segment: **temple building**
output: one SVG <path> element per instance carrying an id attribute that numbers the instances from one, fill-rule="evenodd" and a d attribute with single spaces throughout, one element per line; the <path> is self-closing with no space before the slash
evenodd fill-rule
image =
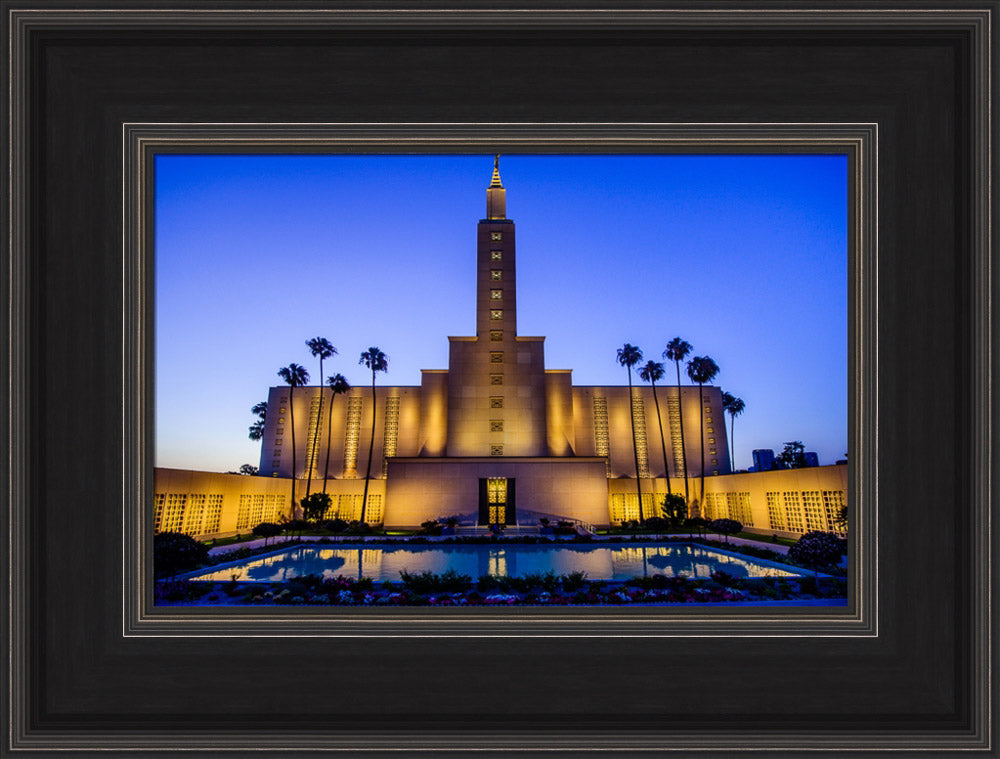
<path id="1" fill-rule="evenodd" d="M 258 477 L 156 469 L 156 530 L 176 529 L 203 535 L 232 533 L 291 514 L 289 478 L 296 479 L 296 499 L 323 486 L 333 499 L 327 517 L 359 518 L 374 413 L 375 431 L 366 521 L 401 528 L 455 515 L 464 524 L 537 524 L 540 517 L 571 520 L 586 526 L 602 526 L 640 517 L 636 486 L 636 452 L 643 495 L 642 516 L 659 515 L 659 504 L 668 489 L 685 494 L 685 461 L 692 512 L 709 517 L 730 516 L 771 531 L 793 533 L 807 522 L 800 497 L 796 519 L 785 508 L 785 494 L 806 470 L 731 475 L 720 388 L 694 386 L 657 385 L 658 414 L 650 385 L 622 386 L 573 386 L 571 369 L 546 369 L 543 338 L 517 334 L 516 228 L 506 214 L 506 197 L 497 160 L 486 194 L 486 214 L 476 229 L 476 335 L 451 337 L 448 369 L 423 369 L 419 386 L 377 386 L 373 404 L 371 387 L 357 387 L 337 397 L 326 387 L 270 387 Z M 810 529 L 833 529 L 832 516 L 845 499 L 846 467 L 815 467 L 818 516 L 809 519 Z M 196 526 L 179 499 L 197 496 L 202 521 Z M 701 459 L 706 475 L 705 495 L 700 492 Z M 293 417 L 297 444 L 293 463 L 291 442 Z M 763 473 L 778 482 L 768 493 Z M 720 485 L 731 480 L 739 489 L 720 491 Z M 207 520 L 209 496 L 213 496 L 212 521 Z"/>

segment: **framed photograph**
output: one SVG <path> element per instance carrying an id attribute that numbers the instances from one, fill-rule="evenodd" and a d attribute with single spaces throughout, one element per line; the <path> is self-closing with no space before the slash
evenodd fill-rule
<path id="1" fill-rule="evenodd" d="M 9 444 L 8 752 L 77 752 L 468 754 L 890 751 L 995 752 L 992 694 L 992 323 L 992 2 L 940 9 L 645 5 L 639 8 L 316 6 L 78 6 L 4 2 L 7 42 Z M 513 318 L 532 309 L 524 265 L 514 272 L 515 249 L 512 176 L 546 178 L 567 204 L 559 259 L 537 275 L 571 297 L 599 267 L 610 296 L 630 245 L 670 244 L 670 214 L 647 200 L 645 218 L 602 225 L 599 191 L 653 197 L 680 160 L 706 189 L 727 181 L 735 198 L 714 214 L 687 206 L 705 232 L 733 228 L 737 195 L 776 215 L 763 188 L 712 175 L 719 164 L 769 160 L 764 176 L 793 202 L 810 191 L 782 168 L 798 156 L 817 185 L 822 158 L 839 162 L 841 254 L 829 285 L 802 261 L 773 258 L 745 269 L 739 252 L 689 267 L 687 286 L 671 293 L 655 253 L 631 260 L 635 281 L 672 314 L 704 310 L 690 329 L 713 324 L 718 300 L 749 288 L 778 303 L 790 288 L 820 316 L 812 332 L 769 312 L 761 328 L 786 337 L 802 364 L 840 357 L 841 450 L 806 461 L 806 445 L 782 450 L 786 472 L 728 446 L 723 376 L 628 391 L 640 364 L 628 340 L 605 351 L 620 380 L 573 380 Z M 663 578 L 683 574 L 645 539 L 693 516 L 734 522 L 776 542 L 817 528 L 832 532 L 839 505 L 848 505 L 848 560 L 841 590 L 806 604 L 747 603 L 769 586 L 710 569 L 697 588 L 727 603 L 666 603 L 667 580 L 626 581 L 588 553 L 590 586 L 581 567 L 549 563 L 551 588 L 511 585 L 520 551 L 574 534 L 578 544 L 629 533 L 630 556 L 606 559 Z M 184 595 L 199 578 L 178 564 L 158 579 L 153 534 L 244 541 L 255 526 L 310 518 L 326 553 L 357 543 L 357 558 L 326 557 L 363 579 L 376 563 L 398 569 L 365 530 L 413 532 L 419 543 L 502 545 L 472 561 L 468 589 L 392 582 L 369 593 L 357 586 L 256 592 L 262 565 L 286 558 L 240 556 L 219 565 L 211 603 Z M 383 382 L 378 339 L 343 350 L 355 390 L 321 393 L 335 358 L 309 383 L 293 367 L 314 372 L 311 315 L 339 310 L 355 328 L 408 323 L 413 345 L 385 352 L 405 368 L 422 340 L 422 320 L 446 315 L 445 299 L 472 305 L 435 365 L 412 363 L 409 379 Z M 435 261 L 433 204 L 462 208 L 442 177 L 473 161 L 484 168 L 470 239 L 440 244 L 471 251 L 468 265 Z M 315 239 L 349 240 L 368 211 L 386 251 L 340 281 L 316 253 L 291 255 Z M 222 408 L 243 408 L 245 428 L 263 399 L 258 459 L 198 466 L 217 451 Z M 568 355 L 582 357 L 609 319 L 577 306 L 550 309 L 583 334 Z M 344 217 L 308 235 L 308 207 L 324 197 L 302 177 L 324 181 Z M 781 402 L 796 410 L 796 393 L 823 397 L 823 376 L 805 377 L 783 389 Z M 350 290 L 389 291 L 399 307 L 366 313 Z M 675 389 L 689 438 L 710 432 L 709 444 L 676 443 L 669 403 Z M 244 389 L 270 359 L 271 386 Z M 392 188 L 400 165 L 413 177 L 409 193 Z M 841 314 L 841 330 L 828 338 L 820 319 Z M 685 487 L 685 514 L 662 509 Z M 390 188 L 365 198 L 364 175 Z M 441 583 L 443 565 L 430 564 L 423 583 Z M 790 568 L 761 553 L 765 573 Z M 809 476 L 803 486 L 761 483 Z M 292 364 L 277 358 L 286 337 Z"/>

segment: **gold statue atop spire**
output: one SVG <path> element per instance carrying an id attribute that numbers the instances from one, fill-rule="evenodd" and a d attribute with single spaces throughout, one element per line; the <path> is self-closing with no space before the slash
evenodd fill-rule
<path id="1" fill-rule="evenodd" d="M 502 184 L 499 171 L 499 161 L 500 155 L 498 152 L 494 159 L 494 169 L 490 185 L 487 191 L 487 219 L 496 220 L 506 219 L 506 211 L 505 190 Z"/>
<path id="2" fill-rule="evenodd" d="M 495 155 L 494 169 L 491 182 L 491 187 L 501 187 L 502 189 L 502 184 L 499 171 L 499 161 L 500 155 L 499 153 Z"/>

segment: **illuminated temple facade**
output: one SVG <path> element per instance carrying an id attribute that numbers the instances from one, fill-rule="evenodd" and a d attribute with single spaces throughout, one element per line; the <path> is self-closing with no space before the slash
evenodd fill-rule
<path id="1" fill-rule="evenodd" d="M 325 469 L 332 503 L 328 517 L 359 518 L 374 412 L 375 434 L 366 521 L 392 527 L 415 527 L 428 520 L 457 516 L 462 524 L 536 524 L 541 516 L 599 526 L 639 517 L 633 435 L 634 427 L 643 492 L 642 516 L 659 515 L 659 502 L 669 486 L 683 495 L 686 459 L 692 507 L 706 517 L 732 516 L 747 524 L 789 533 L 806 515 L 791 521 L 781 499 L 780 526 L 772 518 L 764 480 L 785 478 L 771 492 L 784 494 L 806 470 L 725 476 L 731 473 L 720 388 L 705 385 L 700 404 L 698 386 L 658 386 L 659 418 L 650 386 L 606 386 L 573 386 L 571 370 L 545 368 L 544 338 L 517 334 L 516 226 L 506 215 L 505 192 L 496 163 L 486 199 L 486 217 L 477 224 L 476 335 L 450 338 L 449 368 L 423 370 L 419 386 L 379 386 L 372 404 L 371 387 L 359 387 L 335 398 L 327 387 L 271 387 L 258 478 L 157 469 L 155 528 L 221 535 L 291 514 L 289 477 L 297 480 L 296 499 L 304 496 L 308 478 L 313 492 L 321 489 Z M 823 529 L 829 529 L 832 512 L 842 500 L 847 467 L 818 467 L 811 471 L 823 481 L 814 485 Z M 199 528 L 186 523 L 188 510 L 168 501 L 192 493 L 205 503 Z M 229 507 L 214 509 L 209 522 L 207 500 L 213 488 Z M 699 493 L 703 438 L 706 496 Z M 293 464 L 290 426 L 294 417 L 297 447 Z M 719 490 L 728 481 L 740 480 L 732 493 Z M 667 452 L 664 461 L 660 422 Z M 794 485 L 801 500 L 802 485 Z"/>

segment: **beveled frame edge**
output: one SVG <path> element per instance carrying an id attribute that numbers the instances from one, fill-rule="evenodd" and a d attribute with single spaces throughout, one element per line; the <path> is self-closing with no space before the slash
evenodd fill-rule
<path id="1" fill-rule="evenodd" d="M 125 305 L 123 401 L 123 634 L 148 636 L 467 637 L 525 637 L 836 636 L 869 637 L 877 635 L 877 443 L 875 438 L 877 386 L 877 124 L 462 123 L 338 124 L 174 124 L 128 123 L 123 124 L 123 296 Z M 153 606 L 149 545 L 152 466 L 144 454 L 152 449 L 146 436 L 153 414 L 148 402 L 152 381 L 144 352 L 149 336 L 147 295 L 152 253 L 152 164 L 157 154 L 188 152 L 444 153 L 497 152 L 543 153 L 826 152 L 846 155 L 848 162 L 849 276 L 849 367 L 854 416 L 849 421 L 851 459 L 848 503 L 861 505 L 851 510 L 849 607 L 710 609 L 647 607 L 634 611 L 622 608 L 518 609 L 515 614 L 486 609 L 429 611 L 418 609 L 269 609 L 266 613 L 252 608 L 219 610 Z"/>
<path id="2" fill-rule="evenodd" d="M 732 741 L 714 736 L 672 735 L 670 748 L 633 735 L 553 735 L 527 742 L 507 735 L 472 741 L 454 736 L 428 741 L 425 736 L 385 739 L 370 735 L 341 739 L 306 740 L 302 749 L 370 752 L 403 748 L 449 752 L 493 749 L 499 751 L 552 750 L 580 751 L 757 750 L 915 751 L 992 750 L 992 574 L 990 559 L 995 539 L 990 527 L 994 501 L 992 474 L 994 437 L 992 395 L 993 333 L 992 214 L 993 127 L 989 100 L 995 95 L 991 78 L 994 0 L 937 8 L 901 8 L 823 7 L 723 9 L 711 14 L 692 8 L 634 10 L 615 8 L 598 15 L 591 9 L 571 12 L 524 9 L 520 17 L 507 10 L 475 12 L 460 8 L 432 19 L 437 26 L 489 21 L 495 28 L 518 28 L 531 24 L 629 26 L 638 14 L 643 25 L 727 26 L 734 29 L 814 27 L 830 23 L 847 30 L 934 24 L 967 31 L 973 43 L 972 88 L 972 270 L 983 274 L 972 286 L 974 373 L 969 379 L 976 416 L 969 467 L 972 480 L 972 552 L 974 627 L 971 638 L 972 698 L 969 729 L 945 735 L 913 732 L 904 736 L 870 731 L 846 738 L 838 733 L 836 749 L 829 746 L 831 735 L 761 736 L 745 734 Z M 35 28 L 81 24 L 122 29 L 201 21 L 224 27 L 281 22 L 290 27 L 334 19 L 341 25 L 373 26 L 385 22 L 390 11 L 309 8 L 293 18 L 287 8 L 271 8 L 269 17 L 262 19 L 260 4 L 245 3 L 258 12 L 243 20 L 240 9 L 201 11 L 180 7 L 138 10 L 118 0 L 103 4 L 101 9 L 41 8 L 37 2 L 15 5 L 3 0 L 9 84 L 0 95 L 7 118 L 0 125 L 0 133 L 7 150 L 4 214 L 8 232 L 0 286 L 7 298 L 9 320 L 1 360 L 7 361 L 8 383 L 3 388 L 8 424 L 8 455 L 3 463 L 4 488 L 1 498 L 8 526 L 6 603 L 2 604 L 8 648 L 8 679 L 0 694 L 8 721 L 7 750 L 94 750 L 147 751 L 168 748 L 162 736 L 143 739 L 105 732 L 34 734 L 29 723 L 29 662 L 27 658 L 27 578 L 23 569 L 27 546 L 23 519 L 27 505 L 27 392 L 25 328 L 29 298 L 25 266 L 28 248 L 27 211 L 27 68 L 28 34 Z M 392 9 L 392 21 L 402 24 L 429 24 L 425 11 Z M 247 750 L 236 735 L 218 735 L 211 748 L 217 751 Z M 175 747 L 195 749 L 195 739 L 178 738 Z M 274 742 L 260 738 L 252 748 L 277 747 Z"/>

